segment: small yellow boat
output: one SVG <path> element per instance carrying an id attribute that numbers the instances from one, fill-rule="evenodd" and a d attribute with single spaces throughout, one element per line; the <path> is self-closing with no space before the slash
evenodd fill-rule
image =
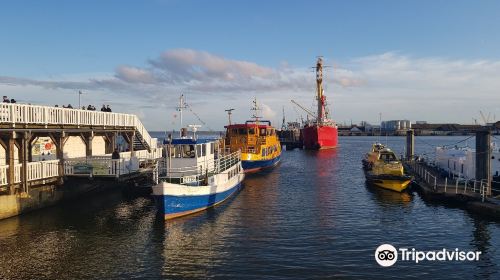
<path id="1" fill-rule="evenodd" d="M 397 158 L 393 151 L 379 143 L 375 143 L 372 147 L 372 149 L 363 160 L 363 167 L 367 182 L 376 186 L 394 191 L 401 192 L 407 188 L 411 181 L 412 177 L 404 174 L 404 169 L 402 164 Z"/>

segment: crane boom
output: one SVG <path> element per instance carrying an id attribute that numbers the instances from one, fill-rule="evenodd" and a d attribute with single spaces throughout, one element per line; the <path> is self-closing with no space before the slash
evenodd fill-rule
<path id="1" fill-rule="evenodd" d="M 291 100 L 291 102 L 303 110 L 314 119 L 316 119 L 317 116 L 314 114 L 309 110 L 304 107 L 295 101 L 293 100 Z"/>

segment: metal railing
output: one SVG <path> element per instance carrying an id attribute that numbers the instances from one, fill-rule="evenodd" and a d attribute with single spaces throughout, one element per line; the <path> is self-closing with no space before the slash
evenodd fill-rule
<path id="1" fill-rule="evenodd" d="M 170 167 L 168 164 L 169 159 L 165 158 L 158 164 L 159 173 L 164 176 L 159 176 L 159 179 L 167 179 L 168 181 L 183 185 L 199 185 L 206 177 L 208 173 L 220 174 L 223 173 L 241 161 L 241 151 L 230 153 L 221 156 L 217 159 L 211 160 L 206 163 L 206 169 L 201 166 Z"/>
<path id="2" fill-rule="evenodd" d="M 415 161 L 410 165 L 413 169 L 414 173 L 420 177 L 424 182 L 433 187 L 435 191 L 439 187 L 443 187 L 445 193 L 454 192 L 455 194 L 459 194 L 476 193 L 480 195 L 483 201 L 489 195 L 486 190 L 490 189 L 493 194 L 493 192 L 500 193 L 500 189 L 492 187 L 495 185 L 500 185 L 500 182 L 491 181 L 491 185 L 493 186 L 489 186 L 486 179 L 481 180 L 469 179 L 461 176 L 461 174 L 452 174 L 448 177 L 444 176 L 444 182 L 439 185 L 439 181 L 438 177 L 428 170 L 426 163 L 418 163 Z"/>
<path id="3" fill-rule="evenodd" d="M 138 171 L 139 169 L 138 165 L 134 164 L 132 160 L 126 159 L 116 159 L 102 158 L 94 159 L 88 158 L 84 160 L 80 159 L 74 160 L 66 160 L 64 163 L 64 171 L 65 175 L 72 176 L 87 176 L 91 177 L 98 176 L 118 177 L 121 175 L 129 174 Z"/>
<path id="4" fill-rule="evenodd" d="M 118 127 L 133 127 L 140 135 L 145 143 L 151 148 L 157 148 L 157 139 L 152 138 L 139 119 L 136 115 L 128 114 L 105 112 L 94 111 L 34 105 L 0 103 L 0 122 L 14 125 L 19 124 L 61 125 L 89 126 Z"/>

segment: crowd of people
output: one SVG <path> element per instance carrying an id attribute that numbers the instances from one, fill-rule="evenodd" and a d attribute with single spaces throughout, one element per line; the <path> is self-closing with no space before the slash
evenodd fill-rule
<path id="1" fill-rule="evenodd" d="M 87 107 L 83 106 L 82 105 L 81 110 L 96 111 L 96 107 L 92 105 L 89 104 Z M 109 105 L 102 105 L 101 110 L 103 112 L 112 112 L 112 110 Z M 62 105 L 63 108 L 68 108 L 73 109 L 73 106 L 70 104 L 66 105 Z M 59 107 L 59 105 L 55 105 L 55 107 Z"/>
<path id="2" fill-rule="evenodd" d="M 8 96 L 3 96 L 3 103 L 16 103 L 18 102 L 14 99 L 9 99 Z M 92 105 L 89 104 L 87 107 L 83 106 L 82 106 L 81 110 L 96 111 L 96 107 Z M 105 105 L 103 104 L 100 110 L 100 111 L 105 112 L 112 112 L 112 110 L 109 105 Z M 66 105 L 62 105 L 62 108 L 66 108 L 73 109 L 74 107 L 70 104 Z M 60 106 L 56 104 L 55 107 L 59 107 Z"/>
<path id="3" fill-rule="evenodd" d="M 3 96 L 3 103 L 16 103 L 16 100 L 14 99 L 9 99 L 8 96 Z"/>

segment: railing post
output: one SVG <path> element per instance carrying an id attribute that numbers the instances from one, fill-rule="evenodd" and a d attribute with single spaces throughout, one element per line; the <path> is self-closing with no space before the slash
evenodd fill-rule
<path id="1" fill-rule="evenodd" d="M 446 194 L 447 187 L 448 179 L 449 178 L 445 177 L 445 182 L 444 191 Z"/>
<path id="2" fill-rule="evenodd" d="M 466 193 L 467 185 L 468 181 L 467 179 L 464 183 L 464 195 Z"/>
<path id="3" fill-rule="evenodd" d="M 437 188 L 437 178 L 438 177 L 434 176 L 434 190 L 438 189 Z"/>
<path id="4" fill-rule="evenodd" d="M 456 180 L 456 193 L 458 193 L 458 177 Z"/>
<path id="5" fill-rule="evenodd" d="M 475 193 L 476 185 L 476 179 L 474 179 L 473 190 L 474 194 Z"/>

